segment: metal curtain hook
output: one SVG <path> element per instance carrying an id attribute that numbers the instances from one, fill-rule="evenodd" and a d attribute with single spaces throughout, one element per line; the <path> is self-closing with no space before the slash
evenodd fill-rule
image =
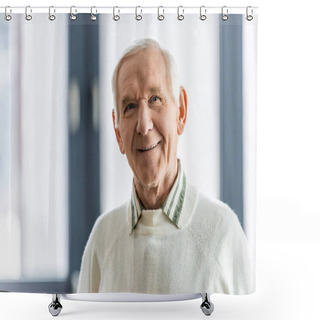
<path id="1" fill-rule="evenodd" d="M 246 9 L 246 17 L 247 21 L 252 21 L 253 19 L 253 10 L 251 6 L 248 6 Z M 250 9 L 250 13 L 249 15 L 249 11 Z"/>
<path id="2" fill-rule="evenodd" d="M 178 16 L 178 20 L 182 21 L 184 18 L 184 10 L 183 6 L 179 6 L 177 12 Z"/>
<path id="3" fill-rule="evenodd" d="M 207 10 L 205 6 L 201 6 L 200 9 L 200 20 L 204 21 L 205 20 L 207 19 L 206 12 L 207 14 Z"/>
<path id="4" fill-rule="evenodd" d="M 142 8 L 139 6 L 138 5 L 135 9 L 135 16 L 137 17 L 135 17 L 137 21 L 143 20 L 142 19 L 142 14 L 141 16 L 142 12 Z M 138 14 L 138 7 L 140 10 L 140 14 Z"/>
<path id="5" fill-rule="evenodd" d="M 54 21 L 56 18 L 57 17 L 53 14 L 54 13 L 57 11 L 54 9 L 54 6 L 50 6 L 49 9 L 49 19 L 50 21 Z M 51 12 L 53 11 L 53 13 Z"/>
<path id="6" fill-rule="evenodd" d="M 77 19 L 76 13 L 77 15 L 77 10 L 75 6 L 71 6 L 70 9 L 70 19 L 73 21 Z"/>
<path id="7" fill-rule="evenodd" d="M 10 6 L 6 6 L 5 9 L 5 19 L 6 21 L 10 21 L 12 18 L 12 17 L 8 12 L 10 9 L 10 14 L 12 11 L 13 10 L 8 8 L 10 8 Z"/>
<path id="8" fill-rule="evenodd" d="M 228 19 L 228 8 L 225 6 L 223 6 L 221 10 L 221 17 L 223 21 L 227 21 Z"/>
<path id="9" fill-rule="evenodd" d="M 29 21 L 33 18 L 32 17 L 30 13 L 32 13 L 32 10 L 30 6 L 27 6 L 25 9 L 25 18 L 28 22 Z"/>
<path id="10" fill-rule="evenodd" d="M 118 6 L 115 6 L 113 9 L 113 19 L 114 21 L 118 21 L 120 19 L 119 12 L 120 14 L 120 9 L 119 11 Z M 118 14 L 115 13 L 116 9 L 118 9 Z"/>
<path id="11" fill-rule="evenodd" d="M 93 6 L 92 8 L 91 6 L 90 17 L 91 21 L 95 21 L 97 20 L 97 16 L 96 13 L 97 15 L 97 10 L 95 6 Z M 95 13 L 94 14 L 93 9 L 95 9 Z"/>
<path id="12" fill-rule="evenodd" d="M 165 16 L 164 18 L 164 10 L 163 6 L 159 6 L 158 9 L 158 20 L 160 21 L 164 20 Z M 160 14 L 160 7 L 162 10 L 162 14 Z"/>

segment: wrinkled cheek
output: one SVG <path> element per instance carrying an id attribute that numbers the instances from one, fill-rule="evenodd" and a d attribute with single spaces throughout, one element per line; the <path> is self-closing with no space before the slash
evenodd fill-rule
<path id="1" fill-rule="evenodd" d="M 170 145 L 168 147 L 168 161 L 175 159 L 177 155 L 177 146 L 178 148 L 177 142 L 178 142 L 177 138 L 172 138 L 170 142 Z"/>
<path id="2" fill-rule="evenodd" d="M 130 136 L 129 131 L 124 128 L 122 128 L 121 133 L 122 139 L 122 143 L 125 153 L 127 153 L 131 151 L 132 143 L 132 138 Z"/>

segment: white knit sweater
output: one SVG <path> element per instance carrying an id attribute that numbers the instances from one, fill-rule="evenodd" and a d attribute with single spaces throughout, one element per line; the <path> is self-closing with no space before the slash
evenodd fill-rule
<path id="1" fill-rule="evenodd" d="M 187 184 L 186 196 L 181 217 L 181 226 L 180 230 L 161 210 L 143 210 L 140 218 L 135 229 L 131 231 L 130 202 L 108 213 L 101 215 L 96 222 L 90 236 L 83 255 L 79 283 L 78 292 L 124 292 L 156 294 L 175 294 L 208 292 L 209 293 L 245 294 L 254 292 L 254 279 L 253 264 L 249 254 L 246 238 L 237 217 L 229 207 L 218 200 L 212 201 L 199 194 L 192 185 Z"/>

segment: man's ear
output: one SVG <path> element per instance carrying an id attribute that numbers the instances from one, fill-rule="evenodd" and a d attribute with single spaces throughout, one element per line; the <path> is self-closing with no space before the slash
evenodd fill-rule
<path id="1" fill-rule="evenodd" d="M 183 133 L 186 122 L 187 116 L 187 95 L 185 90 L 184 87 L 180 86 L 179 103 L 178 115 L 177 124 L 177 129 L 178 135 L 181 135 Z"/>
<path id="2" fill-rule="evenodd" d="M 116 137 L 119 147 L 121 153 L 124 154 L 125 154 L 125 151 L 124 150 L 122 141 L 119 129 L 117 125 L 116 126 L 115 112 L 113 108 L 112 113 L 113 125 Z"/>

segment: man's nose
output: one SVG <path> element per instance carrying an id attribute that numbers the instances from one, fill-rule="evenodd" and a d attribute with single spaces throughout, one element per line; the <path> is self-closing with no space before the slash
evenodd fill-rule
<path id="1" fill-rule="evenodd" d="M 147 104 L 140 103 L 142 104 L 139 106 L 138 115 L 137 129 L 137 133 L 142 135 L 144 136 L 148 134 L 153 128 L 153 122 L 151 118 L 150 109 L 149 109 Z"/>

